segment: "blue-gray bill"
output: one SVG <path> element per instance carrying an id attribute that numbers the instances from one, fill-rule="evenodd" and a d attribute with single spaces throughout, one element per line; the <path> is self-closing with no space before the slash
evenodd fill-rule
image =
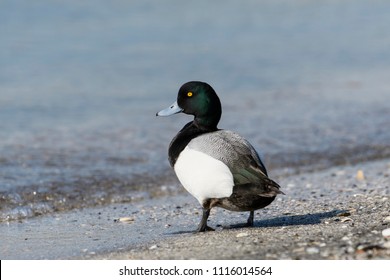
<path id="1" fill-rule="evenodd" d="M 183 110 L 184 109 L 180 108 L 176 100 L 172 105 L 167 108 L 162 110 L 157 113 L 156 112 L 156 116 L 168 116 L 182 112 Z"/>

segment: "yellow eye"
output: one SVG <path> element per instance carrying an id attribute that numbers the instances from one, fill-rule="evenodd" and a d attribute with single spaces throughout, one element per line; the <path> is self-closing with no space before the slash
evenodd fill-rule
<path id="1" fill-rule="evenodd" d="M 189 97 L 190 97 L 194 94 L 192 92 L 188 92 L 187 95 Z"/>

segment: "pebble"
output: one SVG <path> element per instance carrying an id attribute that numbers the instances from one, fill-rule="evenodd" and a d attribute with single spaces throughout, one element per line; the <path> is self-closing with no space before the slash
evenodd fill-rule
<path id="1" fill-rule="evenodd" d="M 243 233 L 239 233 L 235 236 L 238 238 L 245 237 L 249 236 L 249 234 L 244 232 Z"/>
<path id="2" fill-rule="evenodd" d="M 343 212 L 336 215 L 339 217 L 346 217 L 351 215 L 352 214 L 348 211 Z"/>
<path id="3" fill-rule="evenodd" d="M 158 246 L 157 245 L 153 245 L 148 249 L 150 250 L 154 250 L 158 248 Z"/>
<path id="4" fill-rule="evenodd" d="M 355 251 L 355 249 L 351 246 L 350 246 L 347 248 L 347 252 L 350 254 L 354 253 Z"/>
<path id="5" fill-rule="evenodd" d="M 132 217 L 122 217 L 118 219 L 119 222 L 126 223 L 130 223 L 134 222 L 135 219 Z"/>
<path id="6" fill-rule="evenodd" d="M 339 220 L 344 223 L 345 222 L 352 221 L 352 222 L 354 221 L 350 218 L 348 217 L 344 217 Z"/>
<path id="7" fill-rule="evenodd" d="M 390 228 L 386 228 L 388 229 L 384 229 L 382 232 L 383 237 L 387 239 L 390 239 Z"/>
<path id="8" fill-rule="evenodd" d="M 303 253 L 304 251 L 304 247 L 301 247 L 293 249 L 293 252 L 296 253 Z"/>
<path id="9" fill-rule="evenodd" d="M 310 254 L 317 254 L 321 251 L 316 247 L 308 247 L 306 250 L 307 253 Z"/>
<path id="10" fill-rule="evenodd" d="M 341 240 L 346 241 L 350 240 L 351 239 L 347 236 L 344 236 L 344 238 L 343 236 Z"/>
<path id="11" fill-rule="evenodd" d="M 383 221 L 384 224 L 390 224 L 390 216 L 387 216 Z"/>
<path id="12" fill-rule="evenodd" d="M 364 174 L 362 170 L 358 170 L 357 174 L 356 175 L 356 179 L 360 181 L 366 180 L 365 179 L 365 178 Z"/>

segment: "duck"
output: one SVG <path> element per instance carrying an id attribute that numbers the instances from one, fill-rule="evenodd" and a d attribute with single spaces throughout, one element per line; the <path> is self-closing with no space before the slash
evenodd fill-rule
<path id="1" fill-rule="evenodd" d="M 202 216 L 196 232 L 213 231 L 207 224 L 211 209 L 215 207 L 219 207 L 231 211 L 250 212 L 245 226 L 254 226 L 254 211 L 265 207 L 272 203 L 277 195 L 284 194 L 277 183 L 268 177 L 266 169 L 259 155 L 252 145 L 244 138 L 238 134 L 229 130 L 219 129 L 218 125 L 222 114 L 222 108 L 220 100 L 214 89 L 207 82 L 191 81 L 182 85 L 178 92 L 177 99 L 171 106 L 156 113 L 156 116 L 167 117 L 178 113 L 182 113 L 195 116 L 193 120 L 185 124 L 169 144 L 168 155 L 169 162 L 182 186 L 199 202 L 202 208 Z"/>

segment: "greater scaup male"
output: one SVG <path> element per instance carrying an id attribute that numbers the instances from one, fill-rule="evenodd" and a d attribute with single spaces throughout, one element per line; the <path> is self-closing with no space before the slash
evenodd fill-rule
<path id="1" fill-rule="evenodd" d="M 280 190 L 280 185 L 268 178 L 266 169 L 256 151 L 248 141 L 236 133 L 216 128 L 222 113 L 220 100 L 212 87 L 208 83 L 193 81 L 184 84 L 179 90 L 177 100 L 169 107 L 157 113 L 156 116 L 168 116 L 182 112 L 186 114 L 194 115 L 194 120 L 186 124 L 173 139 L 169 146 L 169 161 L 179 180 L 187 191 L 195 197 L 203 207 L 203 215 L 197 230 L 200 232 L 213 229 L 206 225 L 212 207 L 219 207 L 233 211 L 251 211 L 247 222 L 247 226 L 253 226 L 254 211 L 267 206 L 274 200 L 277 194 L 284 194 Z"/>

